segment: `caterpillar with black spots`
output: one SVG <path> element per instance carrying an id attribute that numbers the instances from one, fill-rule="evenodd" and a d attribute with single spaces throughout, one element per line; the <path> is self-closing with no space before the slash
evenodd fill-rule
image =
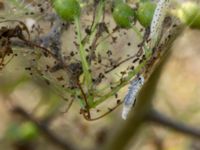
<path id="1" fill-rule="evenodd" d="M 170 4 L 169 0 L 159 0 L 159 2 L 158 2 L 155 10 L 154 13 L 150 28 L 150 33 L 149 37 L 150 41 L 148 44 L 148 48 L 151 50 L 155 47 L 159 40 L 161 34 L 162 28 L 163 23 L 166 15 L 167 13 L 167 9 L 169 8 L 169 4 Z"/>

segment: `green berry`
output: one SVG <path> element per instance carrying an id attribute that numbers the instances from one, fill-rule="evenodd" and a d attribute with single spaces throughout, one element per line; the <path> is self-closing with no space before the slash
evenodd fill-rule
<path id="1" fill-rule="evenodd" d="M 147 27 L 151 25 L 151 23 L 154 13 L 156 6 L 156 4 L 151 2 L 142 2 L 138 5 L 140 6 L 138 7 L 136 15 L 139 22 L 142 26 L 146 28 Z"/>
<path id="2" fill-rule="evenodd" d="M 19 130 L 21 134 L 20 133 L 21 137 L 21 140 L 28 140 L 26 141 L 34 139 L 37 137 L 38 137 L 39 132 L 37 128 L 33 123 L 29 122 L 27 122 L 23 123 L 20 127 Z"/>
<path id="3" fill-rule="evenodd" d="M 78 17 L 80 16 L 80 12 L 81 10 L 79 2 L 76 0 L 53 0 L 53 6 L 55 10 L 60 17 L 66 21 L 72 21 L 76 18 L 74 17 Z"/>
<path id="4" fill-rule="evenodd" d="M 15 141 L 29 141 L 37 138 L 39 134 L 39 132 L 36 126 L 31 122 L 25 122 L 21 124 L 22 125 L 15 123 L 11 123 L 8 128 L 6 133 L 6 137 L 10 140 Z"/>
<path id="5" fill-rule="evenodd" d="M 135 14 L 134 10 L 127 4 L 125 3 L 121 3 L 116 5 L 115 6 L 113 12 L 113 14 L 112 14 L 115 21 L 118 26 L 124 28 L 130 28 L 134 19 L 135 15 Z"/>
<path id="6" fill-rule="evenodd" d="M 195 28 L 200 29 L 200 8 L 196 3 L 192 2 L 185 2 L 187 3 L 183 3 L 180 8 L 177 12 L 177 16 L 179 17 L 181 21 L 192 28 Z"/>

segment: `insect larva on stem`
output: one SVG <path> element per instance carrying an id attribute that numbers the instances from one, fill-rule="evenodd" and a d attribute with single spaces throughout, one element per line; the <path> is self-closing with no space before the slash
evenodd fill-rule
<path id="1" fill-rule="evenodd" d="M 125 121 L 126 119 L 128 114 L 135 102 L 136 97 L 141 88 L 144 83 L 144 77 L 141 75 L 138 76 L 132 81 L 127 94 L 125 97 L 124 102 L 122 114 L 122 117 Z"/>
<path id="2" fill-rule="evenodd" d="M 169 0 L 159 0 L 159 2 L 157 4 L 153 17 L 150 28 L 150 35 L 149 37 L 150 41 L 148 45 L 150 51 L 151 50 L 156 46 L 156 45 L 159 40 L 162 29 L 162 25 L 166 15 L 168 7 L 169 7 Z"/>

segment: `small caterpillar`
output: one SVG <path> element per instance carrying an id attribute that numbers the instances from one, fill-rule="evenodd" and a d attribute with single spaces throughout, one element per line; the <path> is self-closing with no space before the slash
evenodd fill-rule
<path id="1" fill-rule="evenodd" d="M 150 30 L 150 34 L 149 39 L 150 39 L 149 48 L 150 50 L 154 48 L 156 45 L 159 39 L 162 29 L 162 25 L 166 15 L 168 7 L 169 7 L 169 0 L 159 0 L 159 3 L 158 1 L 157 6 L 155 10 L 151 24 Z"/>
<path id="2" fill-rule="evenodd" d="M 144 83 L 144 77 L 140 75 L 141 76 L 138 76 L 132 81 L 127 94 L 125 97 L 124 102 L 122 114 L 122 117 L 125 121 L 126 119 L 128 114 L 132 107 L 135 102 L 136 97 L 141 88 Z"/>

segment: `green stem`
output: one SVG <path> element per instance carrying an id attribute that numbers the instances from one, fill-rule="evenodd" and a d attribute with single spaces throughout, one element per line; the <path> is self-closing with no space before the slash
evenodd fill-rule
<path id="1" fill-rule="evenodd" d="M 91 28 L 91 33 L 87 39 L 88 39 L 89 44 L 90 46 L 93 41 L 97 32 L 97 26 L 100 21 L 101 18 L 103 13 L 104 4 L 103 0 L 101 0 L 98 5 L 97 8 L 97 10 L 95 16 L 94 22 Z"/>
<path id="2" fill-rule="evenodd" d="M 92 79 L 89 65 L 86 58 L 87 55 L 83 45 L 82 42 L 82 37 L 81 33 L 80 20 L 77 16 L 75 19 L 75 23 L 77 30 L 78 41 L 79 47 L 79 52 L 82 65 L 83 70 L 84 78 L 86 82 L 87 88 L 90 89 L 91 89 L 92 85 Z"/>
<path id="3" fill-rule="evenodd" d="M 94 32 L 96 28 L 96 26 L 99 22 L 102 16 L 103 12 L 104 4 L 104 0 L 100 0 L 99 5 L 97 7 L 97 14 L 96 12 L 94 23 L 91 29 L 91 32 Z"/>
<path id="4" fill-rule="evenodd" d="M 151 50 L 147 47 L 147 43 L 145 42 L 144 44 L 145 56 L 148 57 L 152 54 L 152 50 Z M 133 31 L 135 32 L 141 42 L 143 39 L 143 38 L 141 34 L 138 29 L 134 26 L 132 26 Z"/>
<path id="5" fill-rule="evenodd" d="M 152 53 L 147 53 L 147 59 L 137 66 L 135 70 L 131 71 L 121 84 L 120 85 L 120 81 L 118 81 L 118 85 L 115 86 L 112 91 L 109 92 L 97 100 L 95 102 L 93 106 L 94 107 L 95 107 L 106 100 L 107 99 L 112 96 L 117 92 L 123 87 L 127 84 L 128 84 L 131 79 L 138 73 L 140 72 L 143 67 L 145 67 L 145 66 L 149 59 L 150 58 L 152 57 Z M 161 42 L 159 49 L 162 49 L 162 53 L 163 53 L 164 53 L 166 49 L 170 46 L 173 41 L 179 34 L 183 29 L 183 27 L 181 23 L 175 18 L 172 18 L 176 21 L 177 27 L 175 28 L 173 28 L 173 23 L 171 28 L 169 29 L 171 30 L 167 29 L 166 28 L 166 32 L 169 32 L 161 39 L 160 43 Z"/>
<path id="6" fill-rule="evenodd" d="M 132 78 L 133 77 L 138 73 L 140 72 L 140 71 L 145 65 L 147 61 L 144 61 L 144 62 L 137 66 L 137 68 L 128 74 L 128 77 L 124 79 L 124 80 L 120 85 L 120 80 L 117 86 L 112 89 L 112 91 L 106 94 L 97 100 L 95 102 L 92 106 L 92 107 L 96 107 L 97 106 L 106 100 L 110 97 L 114 95 L 116 93 L 122 88 L 127 85 Z"/>
<path id="7" fill-rule="evenodd" d="M 134 24 L 132 27 L 133 30 L 136 34 L 139 39 L 140 40 L 144 40 L 141 38 L 143 38 L 140 32 L 136 27 Z"/>
<path id="8" fill-rule="evenodd" d="M 141 70 L 146 64 L 148 60 L 151 56 L 152 55 L 148 55 L 146 60 L 144 61 L 140 64 L 132 71 L 128 74 L 128 75 L 121 84 L 120 82 L 122 81 L 118 81 L 118 85 L 112 89 L 113 90 L 108 93 L 102 96 L 102 97 L 95 101 L 93 105 L 91 106 L 94 108 L 106 100 L 110 97 L 114 95 L 116 93 L 122 88 L 127 85 L 132 78 L 141 71 Z"/>

